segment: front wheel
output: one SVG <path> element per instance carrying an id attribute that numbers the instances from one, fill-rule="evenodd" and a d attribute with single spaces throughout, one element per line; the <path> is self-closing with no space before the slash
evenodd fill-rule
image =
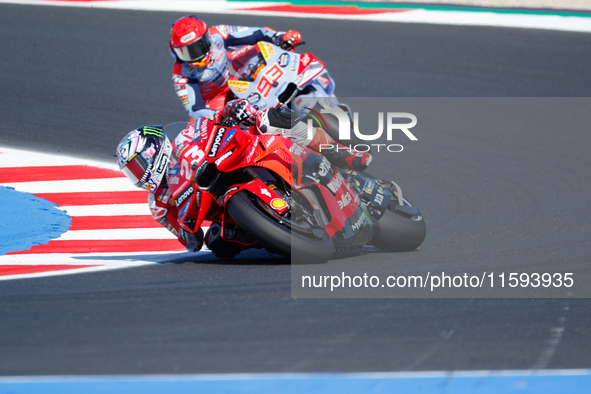
<path id="1" fill-rule="evenodd" d="M 379 235 L 372 240 L 372 245 L 389 252 L 405 252 L 414 250 L 422 244 L 426 235 L 426 227 L 424 219 L 419 211 L 412 216 L 396 210 L 391 204 L 379 220 Z"/>
<path id="2" fill-rule="evenodd" d="M 267 250 L 291 258 L 292 263 L 324 263 L 332 256 L 334 249 L 332 241 L 325 233 L 324 239 L 311 239 L 291 231 L 286 221 L 268 214 L 257 200 L 258 198 L 245 191 L 240 191 L 231 197 L 226 205 L 226 211 L 235 222 L 239 226 L 249 234 L 263 244 Z"/>

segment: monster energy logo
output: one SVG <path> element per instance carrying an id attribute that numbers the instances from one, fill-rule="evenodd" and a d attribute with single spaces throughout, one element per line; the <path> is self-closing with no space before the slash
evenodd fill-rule
<path id="1" fill-rule="evenodd" d="M 144 136 L 149 135 L 153 135 L 159 138 L 163 138 L 164 134 L 161 127 L 156 126 L 146 126 L 142 128 L 142 132 Z"/>

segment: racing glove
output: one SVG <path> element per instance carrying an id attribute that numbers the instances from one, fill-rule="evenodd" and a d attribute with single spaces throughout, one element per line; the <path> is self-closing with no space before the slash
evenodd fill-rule
<path id="1" fill-rule="evenodd" d="M 302 38 L 301 34 L 296 31 L 291 30 L 286 32 L 280 32 L 276 33 L 272 40 L 273 44 L 280 46 L 283 49 L 287 50 L 291 49 L 296 45 L 301 42 Z"/>
<path id="2" fill-rule="evenodd" d="M 257 108 L 251 104 L 247 99 L 236 99 L 228 102 L 222 111 L 221 115 L 225 125 L 228 126 L 241 123 L 249 126 L 254 126 L 256 119 Z"/>

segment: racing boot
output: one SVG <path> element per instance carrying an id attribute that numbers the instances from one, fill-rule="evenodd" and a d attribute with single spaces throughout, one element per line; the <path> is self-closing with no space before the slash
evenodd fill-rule
<path id="1" fill-rule="evenodd" d="M 320 128 L 315 128 L 314 136 L 308 147 L 320 152 L 336 167 L 344 169 L 352 169 L 356 171 L 363 171 L 369 166 L 372 160 L 371 154 L 364 152 L 358 152 L 335 141 L 330 135 Z"/>

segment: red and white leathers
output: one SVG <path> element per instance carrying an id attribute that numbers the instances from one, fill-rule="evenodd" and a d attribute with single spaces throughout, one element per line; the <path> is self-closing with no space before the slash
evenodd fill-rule
<path id="1" fill-rule="evenodd" d="M 173 84 L 177 94 L 191 119 L 194 120 L 202 116 L 211 118 L 215 115 L 215 111 L 223 108 L 226 102 L 231 99 L 232 93 L 227 84 L 229 73 L 228 55 L 225 48 L 234 46 L 253 45 L 260 41 L 277 43 L 284 39 L 288 42 L 294 39 L 287 34 L 283 34 L 267 28 L 230 26 L 226 25 L 219 25 L 208 29 L 211 42 L 211 50 L 208 63 L 202 68 L 195 67 L 188 63 L 180 60 L 170 46 L 170 51 L 175 60 L 172 75 Z M 296 32 L 290 32 L 298 34 L 298 41 L 302 37 Z"/>

